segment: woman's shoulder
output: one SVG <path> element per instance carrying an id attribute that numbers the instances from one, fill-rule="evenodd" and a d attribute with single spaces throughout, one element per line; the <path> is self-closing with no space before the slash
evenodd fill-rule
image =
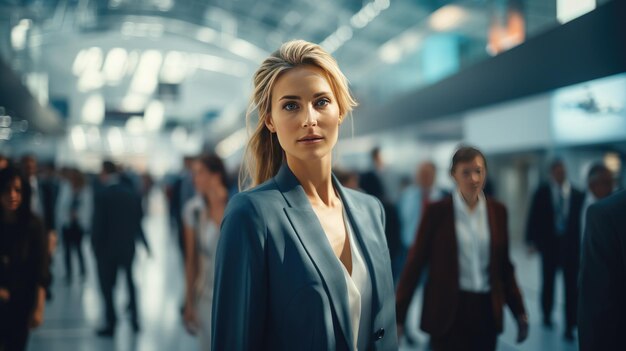
<path id="1" fill-rule="evenodd" d="M 282 196 L 276 185 L 269 181 L 252 188 L 242 191 L 236 194 L 229 200 L 226 211 L 228 213 L 238 213 L 242 212 L 247 213 L 256 212 L 260 212 L 269 207 L 272 207 L 267 205 L 269 205 L 282 199 Z"/>
<path id="2" fill-rule="evenodd" d="M 448 195 L 437 201 L 428 204 L 428 209 L 432 211 L 444 211 L 449 210 L 450 212 L 453 208 L 453 200 L 451 195 Z"/>
<path id="3" fill-rule="evenodd" d="M 501 202 L 490 196 L 486 196 L 485 198 L 486 198 L 487 205 L 492 207 L 498 211 L 506 211 L 506 206 Z"/>

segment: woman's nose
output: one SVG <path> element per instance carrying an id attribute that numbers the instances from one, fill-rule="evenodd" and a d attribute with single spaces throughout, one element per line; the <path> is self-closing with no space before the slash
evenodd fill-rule
<path id="1" fill-rule="evenodd" d="M 314 108 L 310 107 L 305 110 L 305 117 L 303 125 L 303 127 L 306 127 L 317 126 L 318 113 Z"/>

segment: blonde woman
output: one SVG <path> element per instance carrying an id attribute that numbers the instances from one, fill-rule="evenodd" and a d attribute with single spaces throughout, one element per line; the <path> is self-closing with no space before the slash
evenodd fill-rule
<path id="1" fill-rule="evenodd" d="M 394 297 L 389 254 L 384 234 L 384 211 L 379 201 L 370 196 L 341 186 L 331 172 L 333 149 L 337 141 L 340 126 L 356 104 L 349 91 L 347 81 L 332 57 L 317 45 L 300 40 L 285 43 L 261 64 L 254 77 L 254 92 L 249 115 L 256 110 L 259 120 L 247 148 L 246 166 L 253 188 L 234 196 L 226 209 L 217 251 L 213 308 L 213 350 L 397 350 Z"/>
<path id="2" fill-rule="evenodd" d="M 219 229 L 228 197 L 227 175 L 222 160 L 216 155 L 207 154 L 200 157 L 194 161 L 192 165 L 194 186 L 197 194 L 185 204 L 183 212 L 183 221 L 185 248 L 187 254 L 185 258 L 186 296 L 185 302 L 184 317 L 185 326 L 190 334 L 198 335 L 201 349 L 207 351 L 211 350 L 211 308 L 213 293 L 215 252 L 220 233 Z"/>

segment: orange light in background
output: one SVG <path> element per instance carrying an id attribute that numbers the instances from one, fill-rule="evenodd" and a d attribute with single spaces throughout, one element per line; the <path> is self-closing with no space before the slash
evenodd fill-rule
<path id="1" fill-rule="evenodd" d="M 488 32 L 488 40 L 487 51 L 490 55 L 494 56 L 500 53 L 508 50 L 524 42 L 525 38 L 525 21 L 521 11 L 514 9 L 508 9 L 506 20 L 504 24 L 496 18 L 494 18 Z"/>

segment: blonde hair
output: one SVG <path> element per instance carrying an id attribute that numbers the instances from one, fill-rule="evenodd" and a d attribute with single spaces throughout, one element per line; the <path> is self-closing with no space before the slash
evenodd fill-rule
<path id="1" fill-rule="evenodd" d="M 255 73 L 253 78 L 254 90 L 246 115 L 246 124 L 250 130 L 251 119 L 256 110 L 258 114 L 258 121 L 244 152 L 244 163 L 240 174 L 239 185 L 242 189 L 246 184 L 252 187 L 262 183 L 276 175 L 282 163 L 283 153 L 275 133 L 271 133 L 265 124 L 271 116 L 271 93 L 276 82 L 283 73 L 293 68 L 303 65 L 313 65 L 323 70 L 334 94 L 339 108 L 339 115 L 342 120 L 350 114 L 357 103 L 349 91 L 348 80 L 340 70 L 335 59 L 318 45 L 302 40 L 294 40 L 285 43 L 265 60 Z"/>

